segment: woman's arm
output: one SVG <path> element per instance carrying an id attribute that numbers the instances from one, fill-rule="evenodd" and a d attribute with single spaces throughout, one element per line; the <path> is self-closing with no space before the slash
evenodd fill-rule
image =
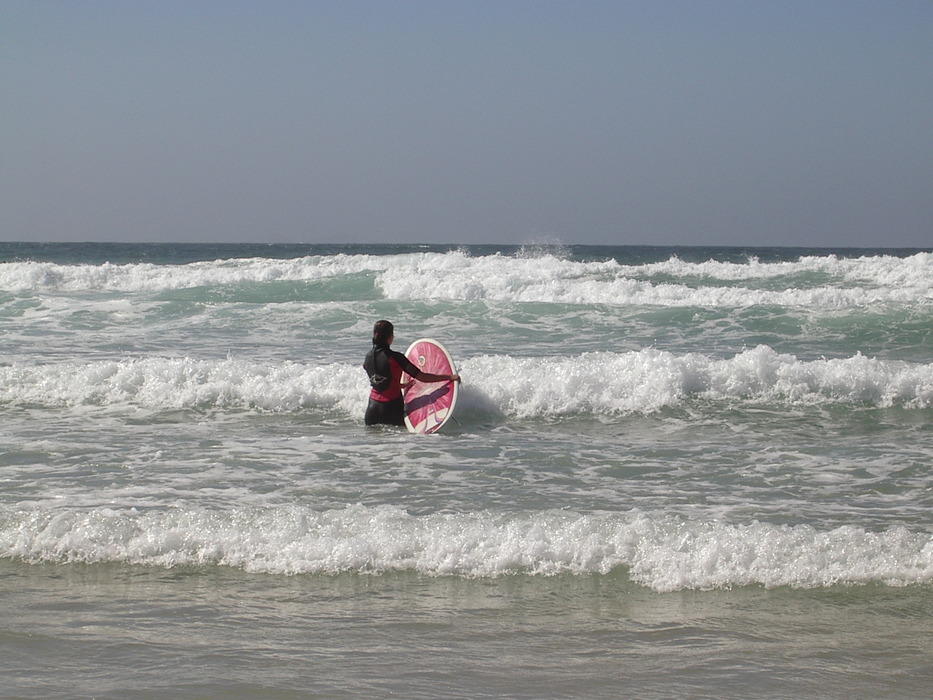
<path id="1" fill-rule="evenodd" d="M 447 381 L 455 381 L 459 383 L 461 379 L 459 374 L 453 374 L 445 375 L 433 374 L 425 372 L 420 372 L 415 378 L 424 383 L 431 383 Z"/>

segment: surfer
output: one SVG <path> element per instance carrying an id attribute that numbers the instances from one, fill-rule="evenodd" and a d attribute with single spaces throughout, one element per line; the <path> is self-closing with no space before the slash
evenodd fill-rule
<path id="1" fill-rule="evenodd" d="M 405 373 L 424 382 L 460 381 L 460 374 L 439 375 L 423 372 L 405 357 L 405 355 L 390 348 L 394 338 L 394 326 L 390 321 L 380 320 L 373 326 L 372 349 L 366 356 L 363 366 L 367 373 L 372 387 L 364 419 L 366 425 L 386 424 L 398 426 L 405 426 L 402 374 Z"/>

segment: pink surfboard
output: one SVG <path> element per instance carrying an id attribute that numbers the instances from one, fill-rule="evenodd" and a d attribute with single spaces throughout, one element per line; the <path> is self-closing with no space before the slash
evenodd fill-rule
<path id="1" fill-rule="evenodd" d="M 402 381 L 411 380 L 404 396 L 406 426 L 410 432 L 424 434 L 436 432 L 452 417 L 456 405 L 459 389 L 458 383 L 451 381 L 431 383 L 424 383 L 406 376 Z M 456 370 L 452 359 L 444 347 L 433 339 L 419 339 L 411 344 L 405 354 L 408 359 L 422 371 L 434 374 L 457 374 Z"/>

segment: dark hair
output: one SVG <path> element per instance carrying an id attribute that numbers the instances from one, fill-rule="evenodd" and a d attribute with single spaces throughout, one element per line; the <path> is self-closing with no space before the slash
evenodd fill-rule
<path id="1" fill-rule="evenodd" d="M 387 346 L 389 343 L 389 339 L 393 337 L 394 333 L 394 327 L 392 323 L 386 320 L 380 320 L 375 323 L 373 330 L 373 337 L 372 339 L 373 345 L 382 346 Z"/>

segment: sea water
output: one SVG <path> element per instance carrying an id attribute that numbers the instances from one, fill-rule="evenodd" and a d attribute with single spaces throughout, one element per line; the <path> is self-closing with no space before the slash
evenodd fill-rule
<path id="1" fill-rule="evenodd" d="M 930 251 L 583 247 L 28 244 L 0 243 L 0 696 L 22 698 L 304 698 L 931 697 L 933 667 L 933 256 Z M 397 350 L 425 335 L 444 342 L 464 379 L 455 421 L 431 437 L 362 425 L 368 387 L 361 365 L 376 319 L 394 321 Z"/>

